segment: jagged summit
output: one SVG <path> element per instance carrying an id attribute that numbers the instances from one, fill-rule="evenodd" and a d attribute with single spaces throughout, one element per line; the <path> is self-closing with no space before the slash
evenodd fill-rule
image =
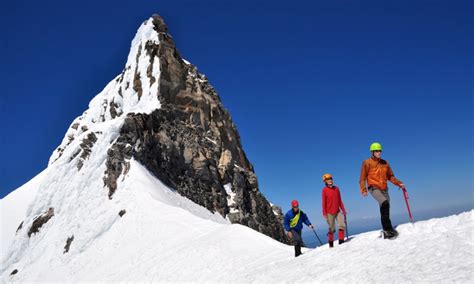
<path id="1" fill-rule="evenodd" d="M 168 33 L 168 28 L 162 17 L 158 14 L 153 14 L 149 20 L 152 20 L 152 22 L 154 26 L 154 30 L 159 33 Z"/>
<path id="2" fill-rule="evenodd" d="M 108 149 L 107 166 L 103 179 L 105 185 L 109 190 L 108 194 L 111 199 L 118 186 L 117 179 L 129 170 L 129 161 L 132 157 L 136 159 L 166 184 L 197 203 L 228 218 L 233 222 L 241 223 L 282 241 L 286 240 L 280 221 L 273 213 L 273 209 L 259 191 L 256 177 L 252 167 L 243 150 L 237 130 L 214 88 L 209 83 L 206 77 L 198 72 L 196 67 L 181 58 L 162 18 L 155 14 L 141 25 L 131 45 L 131 50 L 125 67 L 122 73 L 107 85 L 103 91 L 93 99 L 88 110 L 74 121 L 62 143 L 51 157 L 51 163 L 55 162 L 71 144 L 75 140 L 79 138 L 81 145 L 71 156 L 79 156 L 77 163 L 79 171 L 87 159 L 91 148 L 102 132 L 93 132 L 94 125 L 120 118 L 124 120 L 120 127 L 120 134 Z"/>
<path id="3" fill-rule="evenodd" d="M 76 139 L 94 126 L 128 114 L 133 112 L 140 113 L 149 113 L 156 109 L 160 108 L 160 103 L 158 99 L 158 82 L 160 75 L 160 69 L 159 60 L 155 54 L 151 52 L 152 47 L 158 47 L 160 43 L 159 34 L 168 32 L 162 17 L 155 15 L 142 23 L 132 41 L 128 58 L 122 73 L 113 80 L 90 102 L 89 107 L 84 113 L 73 121 L 64 138 L 61 144 L 51 156 L 49 164 L 54 163 L 57 159 L 61 157 L 65 149 Z"/>

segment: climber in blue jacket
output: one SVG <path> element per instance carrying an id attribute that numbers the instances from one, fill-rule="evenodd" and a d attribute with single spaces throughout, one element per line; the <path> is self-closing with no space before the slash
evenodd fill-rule
<path id="1" fill-rule="evenodd" d="M 285 214 L 284 219 L 284 229 L 288 232 L 288 236 L 292 242 L 295 247 L 295 258 L 302 254 L 301 251 L 301 247 L 304 246 L 301 233 L 303 228 L 303 223 L 310 227 L 312 230 L 314 227 L 309 220 L 307 216 L 304 212 L 299 209 L 299 204 L 297 200 L 293 200 L 291 203 L 292 208 Z"/>

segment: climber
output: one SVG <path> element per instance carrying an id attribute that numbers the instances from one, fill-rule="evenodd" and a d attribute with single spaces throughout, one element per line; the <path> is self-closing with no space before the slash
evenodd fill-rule
<path id="1" fill-rule="evenodd" d="M 382 225 L 384 238 L 391 239 L 397 237 L 398 233 L 392 226 L 390 218 L 390 200 L 387 183 L 387 180 L 405 190 L 405 185 L 395 177 L 393 172 L 387 161 L 381 159 L 382 145 L 376 142 L 371 144 L 370 149 L 372 156 L 363 162 L 360 177 L 360 192 L 365 197 L 370 193 L 372 196 L 378 203 L 380 207 L 381 223 Z"/>
<path id="2" fill-rule="evenodd" d="M 302 235 L 303 223 L 312 229 L 314 229 L 314 227 L 309 220 L 307 216 L 303 211 L 299 209 L 299 203 L 297 200 L 293 200 L 291 203 L 292 210 L 291 208 L 284 216 L 284 227 L 287 232 L 289 238 L 292 242 L 295 247 L 295 258 L 302 254 L 301 248 L 304 244 L 302 239 Z"/>
<path id="3" fill-rule="evenodd" d="M 326 186 L 322 189 L 322 206 L 323 216 L 326 220 L 329 226 L 328 237 L 328 241 L 329 247 L 333 247 L 334 236 L 335 228 L 335 222 L 337 219 L 338 227 L 338 236 L 339 244 L 344 243 L 344 236 L 346 212 L 344 205 L 342 201 L 341 195 L 338 187 L 334 185 L 333 177 L 329 174 L 324 174 L 322 179 Z"/>

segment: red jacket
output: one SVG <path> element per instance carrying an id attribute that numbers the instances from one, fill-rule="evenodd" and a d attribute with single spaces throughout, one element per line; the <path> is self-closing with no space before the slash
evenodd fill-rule
<path id="1" fill-rule="evenodd" d="M 323 216 L 327 216 L 327 214 L 331 214 L 334 215 L 338 213 L 339 212 L 339 208 L 341 208 L 344 215 L 346 213 L 344 205 L 342 201 L 341 195 L 338 187 L 334 186 L 330 188 L 326 186 L 323 190 L 322 193 L 322 200 Z"/>

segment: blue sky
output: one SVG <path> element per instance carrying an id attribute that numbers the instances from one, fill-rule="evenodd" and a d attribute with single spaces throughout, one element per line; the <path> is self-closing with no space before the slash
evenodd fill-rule
<path id="1" fill-rule="evenodd" d="M 2 92 L 0 104 L 2 161 L 0 171 L 0 198 L 27 181 L 46 167 L 49 156 L 59 144 L 72 120 L 85 110 L 89 102 L 124 66 L 132 39 L 140 23 L 154 13 L 162 14 L 182 55 L 206 74 L 219 93 L 239 129 L 244 147 L 257 172 L 261 191 L 273 202 L 287 209 L 291 199 L 299 199 L 303 208 L 316 223 L 321 222 L 320 210 L 321 174 L 331 172 L 341 189 L 350 216 L 355 219 L 379 215 L 377 205 L 372 199 L 359 197 L 358 177 L 362 160 L 369 156 L 368 147 L 371 142 L 379 141 L 385 146 L 383 155 L 391 164 L 397 177 L 405 182 L 410 192 L 412 206 L 415 211 L 473 203 L 473 31 L 473 1 L 153 1 L 128 1 L 12 1 L 2 4 L 0 23 L 2 39 L 0 47 Z M 392 187 L 393 212 L 405 212 L 402 195 Z"/>

